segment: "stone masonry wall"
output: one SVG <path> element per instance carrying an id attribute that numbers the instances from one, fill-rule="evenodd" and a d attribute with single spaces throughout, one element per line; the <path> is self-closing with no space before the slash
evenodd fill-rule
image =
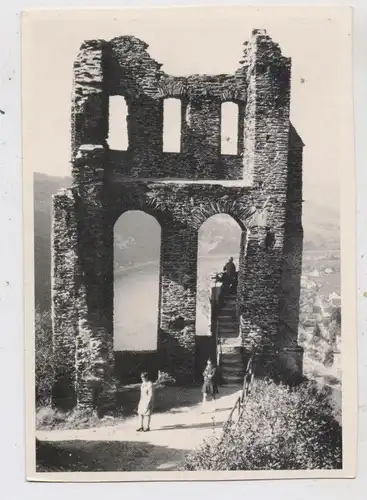
<path id="1" fill-rule="evenodd" d="M 278 336 L 278 342 L 283 353 L 280 357 L 281 365 L 280 369 L 284 372 L 289 372 L 289 377 L 294 379 L 294 374 L 303 374 L 303 349 L 297 344 L 298 334 L 300 290 L 300 282 L 302 271 L 303 238 L 302 217 L 302 163 L 303 143 L 293 127 L 291 127 L 289 137 L 288 175 L 287 184 L 287 207 L 283 255 L 282 278 L 281 286 L 282 290 L 280 305 L 280 322 Z"/>
<path id="2" fill-rule="evenodd" d="M 197 371 L 195 327 L 198 230 L 203 222 L 216 213 L 228 213 L 238 222 L 242 230 L 238 294 L 241 334 L 245 350 L 264 352 L 277 361 L 279 370 L 301 370 L 300 355 L 294 331 L 297 325 L 301 261 L 302 229 L 302 144 L 289 121 L 290 89 L 290 60 L 282 56 L 279 46 L 262 30 L 254 30 L 250 41 L 245 43 L 244 56 L 239 69 L 232 75 L 193 75 L 186 77 L 173 77 L 163 72 L 160 65 L 149 56 L 147 44 L 131 36 L 118 37 L 108 42 L 101 40 L 84 42 L 74 65 L 73 117 L 72 134 L 73 191 L 55 197 L 54 226 L 54 278 L 53 295 L 55 348 L 66 361 L 65 375 L 70 383 L 69 395 L 81 406 L 104 408 L 114 404 L 114 380 L 115 358 L 125 365 L 118 368 L 119 373 L 136 373 L 136 367 L 131 365 L 138 358 L 123 352 L 116 358 L 113 350 L 113 226 L 119 216 L 129 210 L 142 210 L 156 218 L 162 227 L 158 343 L 157 353 L 148 356 L 150 369 L 170 371 L 180 383 L 193 382 Z M 108 146 L 108 102 L 111 95 L 124 95 L 128 108 L 129 147 L 127 151 L 112 151 Z M 164 98 L 180 98 L 182 105 L 181 153 L 162 153 Z M 239 107 L 237 155 L 221 155 L 221 104 L 228 101 L 236 102 Z"/>
<path id="3" fill-rule="evenodd" d="M 77 216 L 75 206 L 75 200 L 71 190 L 65 190 L 53 197 L 52 266 L 52 310 L 53 346 L 56 353 L 58 362 L 55 367 L 55 384 L 53 394 L 53 402 L 58 406 L 64 409 L 69 409 L 76 404 L 76 367 L 75 363 L 76 351 L 75 340 L 78 328 L 77 311 L 76 307 L 78 262 L 77 243 L 78 238 L 77 227 Z"/>
<path id="4" fill-rule="evenodd" d="M 142 210 L 154 216 L 162 226 L 161 271 L 162 284 L 161 327 L 159 334 L 159 349 L 163 349 L 163 359 L 175 360 L 184 354 L 189 358 L 194 359 L 197 246 L 197 235 L 202 223 L 216 213 L 227 213 L 235 219 L 243 230 L 243 243 L 241 247 L 240 262 L 239 305 L 241 313 L 242 330 L 245 346 L 250 350 L 254 347 L 264 347 L 264 340 L 270 348 L 277 342 L 279 319 L 279 299 L 281 295 L 281 265 L 283 256 L 282 237 L 278 238 L 277 242 L 269 242 L 269 231 L 264 218 L 264 210 L 259 210 L 256 205 L 264 206 L 264 199 L 257 190 L 241 186 L 233 186 L 229 189 L 225 185 L 215 184 L 192 184 L 161 181 L 115 182 L 111 188 L 110 209 L 114 214 L 112 219 L 117 219 L 121 213 L 130 210 Z M 181 328 L 176 329 L 167 325 L 177 316 L 182 317 Z M 185 345 L 184 352 L 181 343 L 173 340 L 180 337 Z M 267 205 L 269 212 L 272 207 L 271 199 Z"/>
<path id="5" fill-rule="evenodd" d="M 153 60 L 147 52 L 148 45 L 132 36 L 122 36 L 109 41 L 97 40 L 84 42 L 74 65 L 73 117 L 72 140 L 74 158 L 80 145 L 86 144 L 103 145 L 107 147 L 109 170 L 118 170 L 126 176 L 149 178 L 160 177 L 222 179 L 242 179 L 243 173 L 242 152 L 233 158 L 220 154 L 220 126 L 221 102 L 235 101 L 244 109 L 246 97 L 246 79 L 244 74 L 211 76 L 205 75 L 194 75 L 187 77 L 173 77 L 163 72 L 160 64 Z M 108 103 L 110 95 L 122 95 L 126 100 L 128 107 L 128 125 L 129 147 L 127 151 L 110 151 L 107 146 L 108 127 Z M 163 152 L 163 100 L 172 97 L 179 99 L 182 103 L 182 150 L 180 156 Z M 243 143 L 241 138 L 238 143 L 241 148 Z"/>
<path id="6" fill-rule="evenodd" d="M 158 350 L 160 366 L 170 373 L 175 373 L 178 382 L 191 382 L 195 374 L 195 332 L 196 290 L 197 238 L 197 232 L 191 229 L 185 224 L 178 224 L 173 222 L 162 226 L 161 267 L 161 286 L 160 319 L 158 338 Z"/>

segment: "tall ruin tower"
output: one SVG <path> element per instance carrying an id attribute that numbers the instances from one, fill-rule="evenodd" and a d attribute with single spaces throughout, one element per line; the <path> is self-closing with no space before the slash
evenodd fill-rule
<path id="1" fill-rule="evenodd" d="M 120 215 L 129 210 L 141 210 L 155 217 L 161 227 L 160 289 L 157 357 L 160 369 L 170 372 L 180 381 L 187 383 L 194 380 L 196 343 L 195 331 L 198 230 L 203 222 L 213 214 L 224 213 L 231 215 L 240 225 L 242 232 L 238 290 L 241 336 L 244 349 L 256 351 L 275 361 L 277 368 L 293 378 L 302 373 L 302 350 L 297 344 L 302 247 L 302 141 L 289 121 L 291 62 L 264 30 L 254 30 L 250 40 L 244 43 L 244 54 L 238 70 L 232 75 L 173 77 L 163 72 L 160 65 L 149 56 L 147 44 L 132 36 L 121 36 L 110 41 L 96 40 L 83 42 L 75 62 L 72 111 L 72 187 L 55 195 L 53 202 L 53 333 L 58 362 L 54 399 L 57 405 L 104 406 L 114 402 L 113 302 L 113 227 Z M 128 148 L 124 151 L 112 150 L 108 144 L 110 96 L 124 96 L 128 109 Z M 178 153 L 163 152 L 163 117 L 164 101 L 169 98 L 179 99 L 181 107 L 181 147 Z M 238 135 L 237 154 L 227 155 L 221 153 L 221 107 L 226 101 L 238 105 Z"/>

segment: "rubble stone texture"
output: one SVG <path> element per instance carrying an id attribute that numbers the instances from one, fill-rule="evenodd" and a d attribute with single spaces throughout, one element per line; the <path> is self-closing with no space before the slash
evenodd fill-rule
<path id="1" fill-rule="evenodd" d="M 164 73 L 160 65 L 149 56 L 147 44 L 132 36 L 121 36 L 110 41 L 96 40 L 83 42 L 74 65 L 72 116 L 72 189 L 54 195 L 53 222 L 53 322 L 54 345 L 60 362 L 57 368 L 54 401 L 57 406 L 78 406 L 105 408 L 114 404 L 115 354 L 113 350 L 113 227 L 119 216 L 129 210 L 142 210 L 156 218 L 162 227 L 159 320 L 156 360 L 158 369 L 170 372 L 181 383 L 194 382 L 197 345 L 195 333 L 198 230 L 207 217 L 219 213 L 229 213 L 240 225 L 242 232 L 238 294 L 241 334 L 245 351 L 256 350 L 272 360 L 281 372 L 295 380 L 302 372 L 302 350 L 297 344 L 298 315 L 302 250 L 302 142 L 289 120 L 291 62 L 264 30 L 254 30 L 249 42 L 244 42 L 244 56 L 239 68 L 233 75 L 173 77 Z M 108 145 L 109 98 L 112 94 L 124 96 L 127 102 L 129 147 L 126 151 L 111 150 Z M 163 153 L 163 107 L 165 98 L 178 98 L 182 104 L 181 153 Z M 228 101 L 239 104 L 238 155 L 221 155 L 221 104 Z M 134 356 L 122 356 L 120 362 L 132 362 Z M 117 370 L 127 373 L 133 366 Z"/>

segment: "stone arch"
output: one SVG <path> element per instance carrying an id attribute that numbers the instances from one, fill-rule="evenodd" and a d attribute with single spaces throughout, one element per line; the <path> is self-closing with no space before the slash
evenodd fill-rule
<path id="1" fill-rule="evenodd" d="M 114 258 L 114 351 L 156 351 L 158 339 L 160 288 L 161 225 L 155 217 L 141 210 L 125 210 L 116 220 L 113 226 Z M 135 268 L 139 269 L 139 264 L 144 266 L 145 271 L 137 273 Z M 142 307 L 137 310 L 136 301 L 141 301 Z"/>
<path id="2" fill-rule="evenodd" d="M 191 217 L 192 221 L 192 226 L 199 230 L 200 226 L 210 217 L 217 214 L 228 214 L 239 224 L 242 230 L 247 230 L 250 226 L 250 219 L 256 212 L 256 207 L 242 204 L 244 203 L 230 200 L 222 199 L 215 202 L 201 204 L 193 210 Z"/>
<path id="3" fill-rule="evenodd" d="M 120 216 L 129 211 L 138 211 L 143 212 L 152 217 L 159 223 L 162 229 L 163 224 L 172 220 L 172 213 L 165 203 L 158 198 L 153 197 L 149 198 L 144 196 L 144 193 L 140 196 L 135 193 L 133 194 L 126 192 L 123 197 L 121 205 L 118 205 L 114 199 L 109 208 L 109 214 L 112 227 L 116 222 Z"/>
<path id="4" fill-rule="evenodd" d="M 213 284 L 212 278 L 215 274 L 223 272 L 223 267 L 229 256 L 233 256 L 236 267 L 238 272 L 241 259 L 241 255 L 242 245 L 246 237 L 246 230 L 238 222 L 234 217 L 226 213 L 216 213 L 207 218 L 201 225 L 198 231 L 197 275 L 196 325 L 196 336 L 212 335 L 211 323 L 210 295 Z"/>

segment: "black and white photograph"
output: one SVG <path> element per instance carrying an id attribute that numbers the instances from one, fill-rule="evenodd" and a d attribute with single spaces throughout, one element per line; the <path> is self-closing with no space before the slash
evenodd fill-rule
<path id="1" fill-rule="evenodd" d="M 299 477 L 354 477 L 356 457 L 356 344 L 354 292 L 354 209 L 351 10 L 333 7 L 216 7 L 199 7 L 25 11 L 22 17 L 23 168 L 24 172 L 26 282 L 27 475 L 30 480 L 54 481 L 252 479 Z"/>

